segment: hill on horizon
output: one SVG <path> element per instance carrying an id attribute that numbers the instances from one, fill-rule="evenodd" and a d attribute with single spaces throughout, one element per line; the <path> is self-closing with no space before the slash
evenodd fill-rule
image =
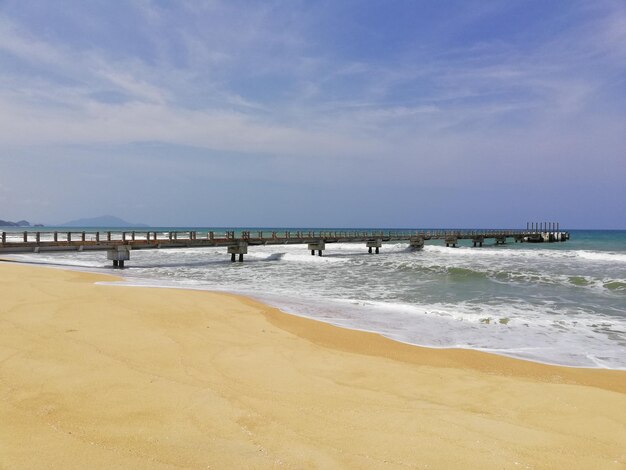
<path id="1" fill-rule="evenodd" d="M 126 221 L 118 217 L 107 215 L 89 218 L 83 218 L 69 221 L 59 225 L 65 227 L 149 227 L 149 225 L 141 223 L 134 223 Z"/>

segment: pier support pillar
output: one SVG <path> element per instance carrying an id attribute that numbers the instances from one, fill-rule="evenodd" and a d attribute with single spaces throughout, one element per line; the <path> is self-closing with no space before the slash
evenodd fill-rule
<path id="1" fill-rule="evenodd" d="M 447 236 L 445 239 L 446 247 L 450 247 L 448 246 L 452 245 L 452 247 L 456 247 L 457 241 L 458 243 L 458 238 L 455 236 Z"/>
<path id="2" fill-rule="evenodd" d="M 318 253 L 318 256 L 323 256 L 322 252 L 325 250 L 325 241 L 321 240 L 322 241 L 319 241 L 308 243 L 308 248 L 311 252 L 312 255 L 315 255 L 315 251 L 319 252 Z"/>
<path id="3" fill-rule="evenodd" d="M 417 250 L 422 250 L 424 246 L 424 238 L 422 237 L 411 237 L 409 241 L 409 244 L 412 249 Z"/>
<path id="4" fill-rule="evenodd" d="M 483 246 L 484 238 L 483 236 L 477 236 L 473 238 L 472 237 L 473 247 L 476 247 L 477 245 L 480 247 L 482 247 Z"/>
<path id="5" fill-rule="evenodd" d="M 370 254 L 372 253 L 372 249 L 374 248 L 376 254 L 379 254 L 381 245 L 382 247 L 382 240 L 380 239 L 377 239 L 373 240 L 367 240 L 366 245 Z"/>
<path id="6" fill-rule="evenodd" d="M 238 261 L 243 263 L 243 254 L 247 254 L 248 242 L 241 241 L 236 245 L 228 246 L 228 253 L 231 254 L 231 262 L 235 262 L 236 258 L 236 255 L 238 255 Z"/>
<path id="7" fill-rule="evenodd" d="M 113 268 L 124 268 L 124 261 L 129 260 L 130 258 L 130 251 L 128 247 L 124 245 L 120 245 L 113 249 L 107 251 L 107 259 L 113 261 Z"/>

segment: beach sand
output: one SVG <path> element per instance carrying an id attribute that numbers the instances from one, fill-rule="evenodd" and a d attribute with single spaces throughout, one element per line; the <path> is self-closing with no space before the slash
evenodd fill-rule
<path id="1" fill-rule="evenodd" d="M 348 330 L 293 316 L 238 296 L 211 292 L 99 285 L 95 282 L 117 280 L 110 276 L 0 263 L 0 468 L 15 469 L 131 468 L 136 469 L 187 468 L 446 468 L 513 469 L 517 468 L 626 469 L 626 372 L 553 367 L 467 350 L 436 350 L 405 345 L 368 333 Z"/>

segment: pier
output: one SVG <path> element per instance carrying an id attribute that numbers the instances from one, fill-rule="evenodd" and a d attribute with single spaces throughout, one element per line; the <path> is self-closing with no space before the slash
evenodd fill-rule
<path id="1" fill-rule="evenodd" d="M 422 230 L 402 231 L 398 230 L 380 231 L 228 231 L 224 232 L 204 231 L 170 231 L 164 232 L 144 230 L 120 231 L 22 231 L 1 232 L 0 253 L 29 253 L 82 251 L 106 251 L 108 260 L 112 261 L 114 268 L 125 268 L 125 262 L 130 260 L 130 252 L 134 250 L 219 247 L 226 248 L 232 262 L 242 262 L 250 247 L 265 245 L 278 245 L 297 244 L 306 245 L 312 255 L 322 256 L 328 244 L 339 243 L 363 244 L 370 254 L 379 254 L 385 242 L 406 242 L 412 249 L 421 250 L 427 240 L 442 240 L 447 247 L 456 247 L 461 240 L 469 240 L 473 247 L 482 247 L 485 242 L 492 240 L 497 246 L 511 241 L 518 243 L 564 242 L 570 238 L 569 232 L 560 231 L 559 223 L 541 223 L 528 223 L 526 230 Z"/>

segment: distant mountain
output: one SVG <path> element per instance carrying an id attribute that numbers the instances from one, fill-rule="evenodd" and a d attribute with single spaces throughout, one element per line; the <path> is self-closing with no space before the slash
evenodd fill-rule
<path id="1" fill-rule="evenodd" d="M 0 226 L 7 227 L 30 227 L 31 225 L 28 221 L 22 220 L 15 222 L 0 220 Z"/>
<path id="2" fill-rule="evenodd" d="M 106 215 L 99 217 L 78 219 L 70 221 L 60 225 L 64 227 L 134 227 L 149 227 L 149 225 L 138 223 L 131 223 L 114 216 Z"/>

